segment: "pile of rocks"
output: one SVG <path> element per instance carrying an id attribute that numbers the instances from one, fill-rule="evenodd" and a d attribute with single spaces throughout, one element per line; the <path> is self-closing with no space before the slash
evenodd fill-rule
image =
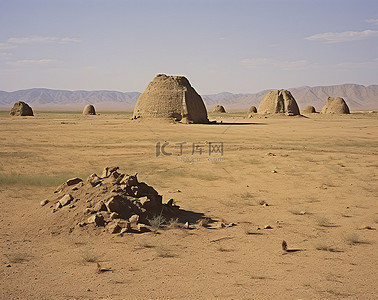
<path id="1" fill-rule="evenodd" d="M 151 230 L 151 224 L 150 220 L 157 217 L 163 217 L 167 219 L 177 216 L 180 212 L 179 207 L 173 204 L 173 199 L 171 199 L 165 204 L 162 203 L 162 196 L 152 187 L 143 182 L 139 182 L 136 175 L 128 175 L 120 172 L 118 167 L 106 167 L 101 176 L 94 174 L 90 175 L 85 181 L 79 178 L 73 178 L 68 180 L 59 186 L 54 193 L 54 196 L 47 200 L 42 201 L 40 205 L 45 206 L 49 203 L 53 213 L 58 213 L 62 211 L 68 211 L 72 217 L 75 225 L 80 227 L 89 226 L 105 227 L 109 232 L 114 233 L 134 232 L 139 233 Z"/>

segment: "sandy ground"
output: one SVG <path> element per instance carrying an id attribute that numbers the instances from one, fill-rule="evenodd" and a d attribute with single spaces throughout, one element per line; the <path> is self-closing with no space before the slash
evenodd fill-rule
<path id="1" fill-rule="evenodd" d="M 35 117 L 12 117 L 0 112 L 0 299 L 375 299 L 378 292 L 377 278 L 378 256 L 378 204 L 378 114 L 354 114 L 347 116 L 274 117 L 245 119 L 242 114 L 210 115 L 210 119 L 224 122 L 217 125 L 188 125 L 130 120 L 130 113 L 106 113 L 96 116 L 83 116 L 77 113 L 59 113 L 37 112 Z M 209 217 L 236 223 L 234 227 L 219 229 L 162 229 L 158 233 L 112 235 L 100 229 L 76 228 L 70 233 L 70 219 L 62 221 L 48 206 L 40 207 L 40 201 L 51 196 L 57 185 L 71 177 L 100 173 L 107 165 L 118 165 L 125 173 L 138 173 L 138 177 L 158 190 L 165 202 L 172 198 L 185 210 L 202 213 Z M 223 156 L 218 153 L 209 154 L 206 142 L 223 142 Z M 173 155 L 156 157 L 156 142 L 170 142 L 165 149 Z M 204 152 L 191 154 L 193 143 L 197 143 Z M 112 271 L 96 273 L 97 262 Z M 283 252 L 280 245 L 284 239 L 288 245 L 290 252 Z M 178 156 L 180 142 L 185 142 L 182 156 Z M 273 229 L 263 229 L 268 224 Z"/>

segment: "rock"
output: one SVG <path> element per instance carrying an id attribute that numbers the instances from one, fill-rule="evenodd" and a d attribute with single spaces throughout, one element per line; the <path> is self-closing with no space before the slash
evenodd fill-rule
<path id="1" fill-rule="evenodd" d="M 139 215 L 133 215 L 129 218 L 129 222 L 130 222 L 132 226 L 136 226 L 137 222 L 138 224 L 139 219 Z"/>
<path id="2" fill-rule="evenodd" d="M 151 232 L 151 230 L 149 226 L 144 224 L 138 224 L 137 229 L 138 227 L 138 230 L 140 233 Z"/>
<path id="3" fill-rule="evenodd" d="M 49 200 L 47 199 L 43 200 L 40 202 L 41 207 L 42 206 L 44 206 L 49 203 Z"/>
<path id="4" fill-rule="evenodd" d="M 277 171 L 276 170 L 272 170 L 272 173 L 277 173 Z"/>
<path id="5" fill-rule="evenodd" d="M 121 214 L 121 203 L 119 199 L 119 197 L 111 197 L 106 204 L 107 210 L 110 212 L 115 212 L 119 214 Z"/>
<path id="6" fill-rule="evenodd" d="M 66 181 L 67 186 L 70 186 L 75 185 L 83 181 L 81 180 L 83 179 L 76 177 L 71 179 L 70 179 Z"/>
<path id="7" fill-rule="evenodd" d="M 100 201 L 101 202 L 97 202 L 94 207 L 94 210 L 97 211 L 107 211 L 107 207 L 104 202 Z"/>
<path id="8" fill-rule="evenodd" d="M 107 224 L 106 228 L 110 233 L 115 234 L 120 233 L 122 228 L 115 222 L 110 222 L 112 223 Z"/>
<path id="9" fill-rule="evenodd" d="M 110 176 L 113 172 L 117 171 L 120 168 L 117 166 L 114 166 L 110 167 L 105 167 L 101 176 L 102 178 L 106 178 Z"/>
<path id="10" fill-rule="evenodd" d="M 56 210 L 62 207 L 62 205 L 59 201 L 55 204 L 54 209 Z"/>
<path id="11" fill-rule="evenodd" d="M 274 229 L 269 225 L 265 225 L 264 228 L 265 229 Z"/>
<path id="12" fill-rule="evenodd" d="M 97 176 L 98 175 L 94 173 L 92 174 L 87 178 L 87 182 L 89 182 L 93 187 L 97 186 L 100 182 L 101 184 L 101 179 Z"/>
<path id="13" fill-rule="evenodd" d="M 99 213 L 96 214 L 91 216 L 90 216 L 87 221 L 90 224 L 95 223 L 96 226 L 105 226 L 104 216 Z"/>
<path id="14" fill-rule="evenodd" d="M 69 204 L 73 199 L 73 197 L 69 194 L 64 195 L 61 199 L 60 197 L 59 202 L 62 206 L 65 206 Z"/>
<path id="15" fill-rule="evenodd" d="M 87 223 L 83 221 L 81 222 L 79 222 L 78 225 L 79 227 L 83 227 L 87 225 Z"/>
<path id="16" fill-rule="evenodd" d="M 112 212 L 110 215 L 110 219 L 112 219 L 112 220 L 120 218 L 119 214 L 115 212 Z"/>

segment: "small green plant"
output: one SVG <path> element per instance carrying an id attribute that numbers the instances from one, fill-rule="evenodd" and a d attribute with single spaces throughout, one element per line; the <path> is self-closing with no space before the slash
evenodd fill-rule
<path id="1" fill-rule="evenodd" d="M 172 229 L 180 229 L 184 228 L 185 225 L 182 223 L 180 223 L 178 218 L 173 218 L 171 219 L 170 219 L 168 223 L 168 227 Z"/>
<path id="2" fill-rule="evenodd" d="M 166 221 L 165 217 L 161 215 L 157 215 L 152 218 L 153 219 L 148 219 L 149 222 L 152 228 L 152 231 L 156 233 Z"/>

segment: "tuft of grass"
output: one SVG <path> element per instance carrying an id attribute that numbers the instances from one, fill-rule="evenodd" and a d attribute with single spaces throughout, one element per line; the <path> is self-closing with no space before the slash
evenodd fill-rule
<path id="1" fill-rule="evenodd" d="M 335 225 L 329 221 L 329 219 L 325 217 L 321 216 L 320 216 L 316 218 L 316 223 L 317 221 L 318 226 L 325 227 L 334 227 Z"/>
<path id="2" fill-rule="evenodd" d="M 164 217 L 161 215 L 157 215 L 152 218 L 153 219 L 148 219 L 149 222 L 151 227 L 152 227 L 152 231 L 156 233 L 166 221 L 165 217 Z"/>
<path id="3" fill-rule="evenodd" d="M 89 262 L 91 263 L 98 262 L 98 258 L 95 254 L 90 251 L 86 251 L 81 253 L 81 260 L 84 262 Z"/>
<path id="4" fill-rule="evenodd" d="M 148 243 L 150 242 L 144 241 L 142 241 L 137 244 L 141 247 L 139 248 L 144 248 L 151 249 L 156 247 L 155 245 Z"/>
<path id="5" fill-rule="evenodd" d="M 184 228 L 184 224 L 179 222 L 179 219 L 177 218 L 173 218 L 171 219 L 170 219 L 168 223 L 168 227 L 172 229 L 180 229 Z"/>
<path id="6" fill-rule="evenodd" d="M 347 234 L 344 236 L 344 240 L 345 240 L 347 244 L 352 245 L 368 243 L 366 241 L 362 241 L 357 233 L 349 233 L 351 234 Z"/>
<path id="7" fill-rule="evenodd" d="M 9 186 L 30 186 L 47 187 L 51 187 L 58 186 L 66 181 L 70 178 L 77 177 L 77 175 L 65 173 L 61 173 L 52 175 L 29 175 L 23 174 L 11 173 L 9 174 L 0 174 L 0 185 Z"/>
<path id="8" fill-rule="evenodd" d="M 29 254 L 25 253 L 14 253 L 10 254 L 4 254 L 8 259 L 10 263 L 23 263 L 28 261 L 31 260 L 31 256 Z"/>
<path id="9" fill-rule="evenodd" d="M 337 252 L 341 252 L 341 251 L 336 249 L 328 244 L 327 242 L 322 241 L 315 244 L 315 249 L 318 250 L 322 251 Z"/>
<path id="10" fill-rule="evenodd" d="M 177 256 L 164 246 L 162 245 L 160 245 L 155 247 L 155 250 L 158 256 L 158 257 L 167 258 L 172 258 Z"/>
<path id="11" fill-rule="evenodd" d="M 247 235 L 262 235 L 262 233 L 258 231 L 257 232 L 256 226 L 253 226 L 249 224 L 245 224 L 247 225 L 243 226 L 244 233 Z"/>
<path id="12" fill-rule="evenodd" d="M 218 251 L 223 252 L 233 252 L 234 250 L 235 249 L 226 248 L 222 246 L 219 246 L 218 249 Z"/>
<path id="13" fill-rule="evenodd" d="M 262 280 L 269 279 L 267 276 L 257 275 L 251 275 L 250 278 L 254 280 Z"/>
<path id="14" fill-rule="evenodd" d="M 294 208 L 290 208 L 292 209 L 287 210 L 291 213 L 295 215 L 304 215 L 309 213 L 304 209 Z"/>

